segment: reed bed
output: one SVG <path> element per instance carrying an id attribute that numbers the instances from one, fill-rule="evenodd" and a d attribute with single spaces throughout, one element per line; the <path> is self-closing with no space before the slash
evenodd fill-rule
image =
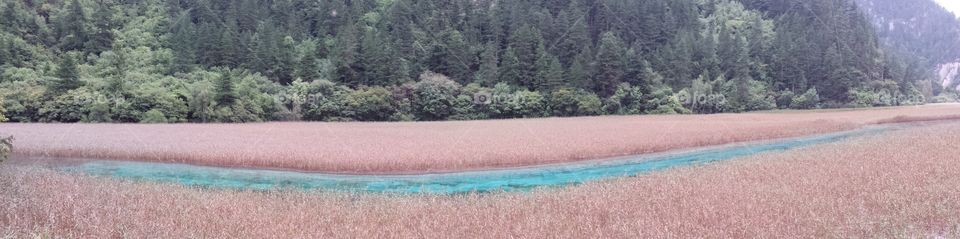
<path id="1" fill-rule="evenodd" d="M 11 134 L 18 138 L 16 154 L 27 156 L 70 157 L 170 162 L 220 166 L 274 168 L 307 171 L 358 173 L 400 173 L 434 171 L 450 171 L 531 165 L 656 152 L 684 148 L 756 140 L 800 136 L 853 129 L 869 124 L 908 121 L 960 118 L 960 104 L 850 110 L 792 111 L 739 114 L 665 116 L 625 116 L 448 122 L 386 123 L 294 123 L 149 125 L 135 124 L 0 124 L 0 135 Z"/>
<path id="2" fill-rule="evenodd" d="M 935 238 L 960 236 L 960 146 L 960 123 L 936 123 L 845 141 L 777 153 L 762 154 L 747 158 L 559 189 L 546 189 L 528 193 L 503 193 L 451 196 L 401 196 L 288 191 L 260 192 L 205 190 L 165 184 L 140 183 L 67 174 L 11 164 L 0 167 L 0 234 L 15 237 L 50 236 L 56 237 L 211 238 L 401 238 L 612 238 L 892 238 Z"/>

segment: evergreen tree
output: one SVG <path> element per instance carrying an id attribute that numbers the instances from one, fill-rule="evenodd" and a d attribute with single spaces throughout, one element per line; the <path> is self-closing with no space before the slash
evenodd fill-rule
<path id="1" fill-rule="evenodd" d="M 278 82 L 284 85 L 289 85 L 295 79 L 296 51 L 294 48 L 294 41 L 292 37 L 287 36 L 280 42 L 277 62 L 278 63 L 276 73 Z"/>
<path id="2" fill-rule="evenodd" d="M 101 52 L 111 49 L 113 41 L 113 26 L 112 17 L 113 13 L 109 6 L 101 2 L 100 2 L 96 11 L 93 17 L 94 21 L 93 22 L 94 31 L 85 47 L 87 52 L 98 54 Z"/>
<path id="3" fill-rule="evenodd" d="M 597 57 L 597 74 L 595 75 L 596 89 L 599 95 L 604 96 L 612 95 L 616 90 L 617 86 L 623 81 L 623 77 L 625 73 L 624 60 L 623 54 L 625 51 L 623 44 L 619 38 L 612 32 L 603 33 Z"/>
<path id="4" fill-rule="evenodd" d="M 536 62 L 544 52 L 544 48 L 543 39 L 539 31 L 535 28 L 529 25 L 525 25 L 515 31 L 510 40 L 510 44 L 509 48 L 512 49 L 517 59 L 517 67 L 515 68 L 517 76 L 516 80 L 516 84 L 531 89 L 535 88 L 536 82 L 535 78 L 537 73 Z"/>
<path id="5" fill-rule="evenodd" d="M 317 55 L 316 46 L 311 46 L 306 48 L 299 62 L 299 66 L 297 68 L 297 77 L 302 79 L 307 82 L 310 82 L 316 80 L 321 79 L 319 66 L 317 64 Z"/>
<path id="6" fill-rule="evenodd" d="M 236 101 L 238 97 L 235 88 L 235 80 L 233 75 L 233 71 L 229 69 L 222 70 L 221 76 L 217 79 L 216 84 L 216 94 L 215 98 L 217 105 L 222 106 L 232 106 Z"/>
<path id="7" fill-rule="evenodd" d="M 88 39 L 88 33 L 86 25 L 88 20 L 84 9 L 78 0 L 72 0 L 69 4 L 66 15 L 61 17 L 60 25 L 61 29 L 61 48 L 66 51 L 79 50 L 83 50 L 84 46 Z"/>
<path id="8" fill-rule="evenodd" d="M 173 72 L 185 72 L 190 70 L 197 61 L 196 27 L 187 14 L 182 14 L 177 20 L 171 28 L 171 33 L 167 44 L 172 51 L 174 57 L 171 66 Z"/>
<path id="9" fill-rule="evenodd" d="M 470 68 L 472 64 L 472 59 L 467 52 L 467 46 L 461 33 L 455 30 L 451 30 L 446 32 L 441 36 L 441 40 L 434 43 L 431 49 L 430 57 L 427 64 L 432 71 L 443 74 L 458 82 L 463 83 L 469 81 Z"/>
<path id="10" fill-rule="evenodd" d="M 499 75 L 498 59 L 497 55 L 498 49 L 498 45 L 492 42 L 485 45 L 484 50 L 480 57 L 480 67 L 475 76 L 475 82 L 479 83 L 485 86 L 492 86 L 497 82 Z"/>
<path id="11" fill-rule="evenodd" d="M 517 85 L 521 85 L 523 81 L 522 80 L 522 68 L 520 60 L 518 59 L 516 51 L 512 48 L 508 48 L 505 53 L 503 59 L 502 64 L 500 68 L 499 80 L 502 82 Z"/>
<path id="12" fill-rule="evenodd" d="M 79 78 L 79 70 L 74 57 L 69 54 L 65 54 L 62 59 L 56 72 L 56 78 L 49 87 L 48 91 L 54 95 L 59 95 L 71 90 L 79 88 L 83 85 Z"/>
<path id="13" fill-rule="evenodd" d="M 537 90 L 549 92 L 559 87 L 564 85 L 564 79 L 562 66 L 558 58 L 546 52 L 537 62 L 537 67 L 538 71 L 537 75 L 538 83 Z"/>

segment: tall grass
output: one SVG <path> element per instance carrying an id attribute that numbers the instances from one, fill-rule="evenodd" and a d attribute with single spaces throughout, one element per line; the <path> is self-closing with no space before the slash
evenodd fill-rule
<path id="1" fill-rule="evenodd" d="M 37 156 L 101 158 L 173 162 L 225 166 L 280 168 L 311 171 L 373 173 L 443 171 L 529 165 L 664 151 L 674 149 L 755 140 L 808 135 L 852 129 L 901 116 L 925 119 L 956 117 L 960 114 L 960 105 L 935 105 L 928 106 L 839 111 L 835 110 L 711 115 L 592 117 L 453 122 L 393 123 L 273 123 L 234 125 L 220 124 L 147 125 L 125 124 L 0 124 L 0 132 L 17 134 L 17 154 Z"/>
<path id="2" fill-rule="evenodd" d="M 781 153 L 759 155 L 745 159 L 559 189 L 550 189 L 527 193 L 506 193 L 452 196 L 395 196 L 298 192 L 294 191 L 256 192 L 205 190 L 172 185 L 137 183 L 72 175 L 11 165 L 0 166 L 0 223 L 0 235 L 27 236 L 38 233 L 62 237 L 235 238 L 327 238 L 331 237 L 374 238 L 526 238 L 531 237 L 618 238 L 823 238 L 960 237 L 960 148 L 960 123 L 931 125 Z"/>

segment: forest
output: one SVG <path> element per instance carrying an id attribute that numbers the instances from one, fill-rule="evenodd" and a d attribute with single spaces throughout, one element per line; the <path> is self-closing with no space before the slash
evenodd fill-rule
<path id="1" fill-rule="evenodd" d="M 929 59 L 882 42 L 872 21 L 855 0 L 323 0 L 13 0 L 0 6 L 0 121 L 25 122 L 141 122 L 146 123 L 304 121 L 417 121 L 495 119 L 562 116 L 717 113 L 765 110 L 887 106 L 921 104 L 945 91 L 934 81 Z"/>

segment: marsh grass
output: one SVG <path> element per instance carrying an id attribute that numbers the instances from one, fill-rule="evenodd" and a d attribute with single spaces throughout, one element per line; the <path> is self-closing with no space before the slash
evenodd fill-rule
<path id="1" fill-rule="evenodd" d="M 960 116 L 960 104 L 835 111 L 793 111 L 770 113 L 659 116 L 623 116 L 444 122 L 377 123 L 299 123 L 150 125 L 128 124 L 0 124 L 0 131 L 17 134 L 17 155 L 155 161 L 234 167 L 278 168 L 292 170 L 351 173 L 402 173 L 432 171 L 447 171 L 522 166 L 658 152 L 677 149 L 758 140 L 802 136 L 854 129 L 870 124 L 917 119 L 928 120 Z"/>
<path id="2" fill-rule="evenodd" d="M 259 192 L 200 189 L 168 184 L 141 183 L 68 174 L 23 166 L 0 165 L 0 230 L 0 235 L 31 236 L 39 232 L 61 237 L 99 238 L 104 237 L 169 238 L 195 237 L 208 238 L 319 238 L 342 237 L 378 238 L 703 238 L 948 238 L 960 236 L 960 173 L 959 155 L 960 123 L 937 123 L 840 142 L 777 153 L 761 154 L 742 159 L 557 189 L 545 189 L 527 193 L 472 194 L 452 196 L 406 196 L 288 191 Z"/>

